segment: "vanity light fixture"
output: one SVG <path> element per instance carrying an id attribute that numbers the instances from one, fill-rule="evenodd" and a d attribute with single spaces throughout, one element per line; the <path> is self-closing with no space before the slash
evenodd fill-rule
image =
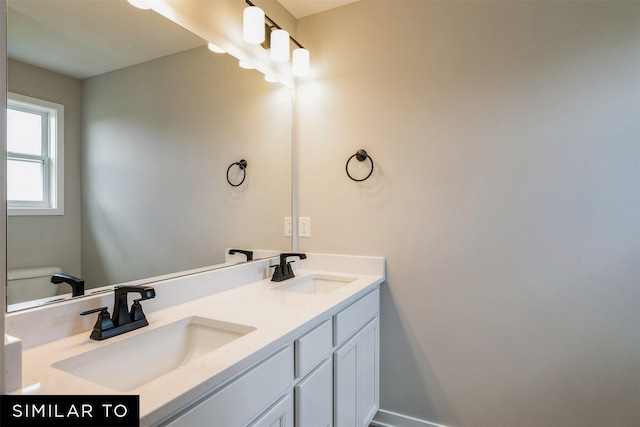
<path id="1" fill-rule="evenodd" d="M 308 75 L 310 70 L 309 59 L 309 51 L 306 49 L 286 31 L 249 0 L 244 1 L 249 5 L 244 9 L 243 20 L 243 36 L 245 41 L 252 44 L 259 44 L 264 43 L 265 39 L 270 40 L 267 47 L 271 49 L 270 56 L 273 61 L 283 63 L 289 61 L 290 55 L 290 42 L 292 42 L 298 47 L 293 52 L 293 56 L 291 68 L 292 74 L 297 77 L 304 77 Z M 269 30 L 268 38 L 265 35 Z"/>

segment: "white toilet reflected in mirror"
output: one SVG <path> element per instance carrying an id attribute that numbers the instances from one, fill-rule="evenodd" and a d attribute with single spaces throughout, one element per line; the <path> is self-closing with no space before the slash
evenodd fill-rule
<path id="1" fill-rule="evenodd" d="M 58 273 L 62 273 L 62 268 L 53 266 L 44 266 L 42 267 L 36 267 L 13 269 L 8 269 L 7 286 L 8 293 L 7 298 L 8 305 L 15 304 L 36 299 L 51 297 L 69 290 L 64 288 L 59 290 L 60 286 L 51 283 L 51 275 Z"/>

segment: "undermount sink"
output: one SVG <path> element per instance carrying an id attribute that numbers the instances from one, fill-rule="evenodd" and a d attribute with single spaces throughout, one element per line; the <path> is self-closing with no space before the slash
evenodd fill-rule
<path id="1" fill-rule="evenodd" d="M 55 363 L 52 367 L 117 391 L 126 392 L 139 387 L 235 340 L 255 330 L 253 327 L 193 316 L 107 344 L 101 347 Z"/>
<path id="2" fill-rule="evenodd" d="M 340 276 L 336 276 L 315 274 L 307 277 L 298 278 L 291 280 L 291 282 L 280 285 L 274 288 L 275 290 L 310 294 L 323 295 L 333 292 L 356 280 L 355 278 Z"/>

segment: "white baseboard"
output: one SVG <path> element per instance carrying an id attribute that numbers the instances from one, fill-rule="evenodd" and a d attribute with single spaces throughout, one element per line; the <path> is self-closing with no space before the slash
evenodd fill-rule
<path id="1" fill-rule="evenodd" d="M 379 410 L 374 417 L 374 418 L 370 425 L 374 427 L 446 427 L 446 426 L 404 415 L 384 410 Z"/>

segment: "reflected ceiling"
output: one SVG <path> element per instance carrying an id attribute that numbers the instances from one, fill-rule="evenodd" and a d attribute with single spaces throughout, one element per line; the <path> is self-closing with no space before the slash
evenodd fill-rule
<path id="1" fill-rule="evenodd" d="M 341 6 L 358 1 L 359 0 L 277 0 L 297 19 L 318 13 Z"/>
<path id="2" fill-rule="evenodd" d="M 200 46 L 204 45 L 205 41 L 158 14 L 149 10 L 136 9 L 125 0 L 9 0 L 11 23 L 8 27 L 8 57 L 80 79 L 87 78 Z M 112 16 L 113 19 L 100 19 L 101 16 Z M 119 49 L 112 49 L 115 42 Z M 97 13 L 103 8 L 105 14 Z M 59 7 L 63 2 L 66 7 Z"/>

